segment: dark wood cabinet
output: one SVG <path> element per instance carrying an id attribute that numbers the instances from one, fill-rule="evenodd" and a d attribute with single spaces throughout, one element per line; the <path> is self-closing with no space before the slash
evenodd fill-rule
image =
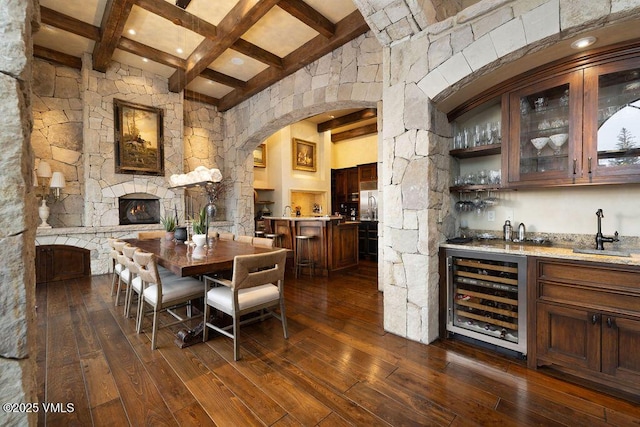
<path id="1" fill-rule="evenodd" d="M 41 245 L 36 247 L 36 283 L 38 284 L 78 278 L 87 277 L 91 275 L 90 260 L 90 251 L 86 249 L 72 246 L 62 245 Z"/>
<path id="2" fill-rule="evenodd" d="M 530 260 L 529 280 L 534 286 L 529 287 L 530 339 L 529 367 L 534 368 L 548 366 L 561 371 L 631 393 L 640 393 L 640 267 L 537 258 Z"/>
<path id="3" fill-rule="evenodd" d="M 332 169 L 331 186 L 331 199 L 332 205 L 330 210 L 334 213 L 338 213 L 347 216 L 351 216 L 352 209 L 355 209 L 356 217 L 358 216 L 359 202 L 359 180 L 358 167 L 350 167 L 352 168 Z"/>
<path id="4" fill-rule="evenodd" d="M 378 221 L 362 221 L 359 225 L 358 229 L 359 247 L 359 254 L 360 258 L 366 258 L 377 259 L 378 253 Z"/>
<path id="5" fill-rule="evenodd" d="M 377 163 L 371 163 L 367 164 L 358 165 L 359 182 L 377 181 Z"/>

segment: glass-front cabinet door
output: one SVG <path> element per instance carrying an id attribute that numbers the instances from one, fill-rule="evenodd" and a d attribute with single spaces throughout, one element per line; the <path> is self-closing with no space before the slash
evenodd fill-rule
<path id="1" fill-rule="evenodd" d="M 630 60 L 607 64 L 586 69 L 584 73 L 585 94 L 584 99 L 584 148 L 583 161 L 586 166 L 587 177 L 590 182 L 637 182 L 640 174 L 640 57 Z"/>
<path id="2" fill-rule="evenodd" d="M 509 99 L 510 129 L 508 147 L 508 182 L 519 186 L 534 185 L 559 185 L 574 182 L 582 175 L 581 155 L 582 133 L 582 71 L 576 71 L 548 79 L 511 93 Z"/>

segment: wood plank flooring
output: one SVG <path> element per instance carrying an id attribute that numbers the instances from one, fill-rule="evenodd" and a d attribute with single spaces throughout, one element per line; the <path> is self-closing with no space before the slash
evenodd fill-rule
<path id="1" fill-rule="evenodd" d="M 73 412 L 39 412 L 39 425 L 119 426 L 128 425 L 278 426 L 415 425 L 454 426 L 489 425 L 512 426 L 613 426 L 640 425 L 640 406 L 628 401 L 527 369 L 523 362 L 452 340 L 423 345 L 383 331 L 383 298 L 377 290 L 375 264 L 363 262 L 358 270 L 328 278 L 287 276 L 285 283 L 289 339 L 284 340 L 280 323 L 275 318 L 241 328 L 241 361 L 233 362 L 232 340 L 211 332 L 209 341 L 180 350 L 173 342 L 177 327 L 160 329 L 157 351 L 150 351 L 150 335 L 135 333 L 134 320 L 122 317 L 122 306 L 114 307 L 109 274 L 37 287 L 38 352 L 37 356 L 39 396 L 41 402 L 73 404 Z M 151 329 L 147 318 L 145 331 Z"/>

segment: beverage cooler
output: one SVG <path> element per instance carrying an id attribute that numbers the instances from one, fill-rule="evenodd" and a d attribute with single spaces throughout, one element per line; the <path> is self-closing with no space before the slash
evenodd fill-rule
<path id="1" fill-rule="evenodd" d="M 447 249 L 447 332 L 461 335 L 521 353 L 524 357 L 527 353 L 526 340 L 526 257 L 469 250 Z"/>

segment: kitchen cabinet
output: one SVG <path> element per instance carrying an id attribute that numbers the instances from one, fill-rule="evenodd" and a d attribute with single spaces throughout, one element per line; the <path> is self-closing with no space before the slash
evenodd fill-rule
<path id="1" fill-rule="evenodd" d="M 531 368 L 545 366 L 631 393 L 640 393 L 640 267 L 539 258 L 530 258 L 529 280 L 532 285 L 529 291 L 529 312 L 535 313 L 530 322 L 531 333 L 529 347 L 534 349 L 528 362 Z"/>
<path id="2" fill-rule="evenodd" d="M 39 284 L 87 277 L 91 275 L 90 258 L 90 251 L 86 249 L 65 245 L 40 245 L 36 247 L 36 283 Z"/>
<path id="3" fill-rule="evenodd" d="M 640 58 L 631 58 L 584 68 L 547 79 L 510 93 L 509 100 L 509 142 L 507 146 L 508 168 L 508 185 L 517 187 L 640 182 L 640 147 L 636 147 L 635 139 L 640 133 Z"/>
<path id="4" fill-rule="evenodd" d="M 339 213 L 346 216 L 351 216 L 351 211 L 355 208 L 355 217 L 358 217 L 359 197 L 359 180 L 358 167 L 349 167 L 351 168 L 335 169 L 332 170 L 331 186 L 331 200 L 332 204 L 331 211 Z"/>
<path id="5" fill-rule="evenodd" d="M 370 163 L 366 164 L 358 165 L 359 182 L 377 181 L 377 163 Z"/>
<path id="6" fill-rule="evenodd" d="M 537 68 L 500 84 L 453 110 L 447 115 L 454 124 L 451 155 L 455 160 L 452 170 L 452 190 L 461 191 L 486 190 L 486 184 L 465 180 L 466 173 L 461 174 L 454 170 L 461 160 L 496 154 L 501 158 L 501 189 L 534 188 L 559 186 L 640 183 L 640 54 L 640 43 L 635 42 L 593 52 L 586 56 L 574 56 Z M 496 99 L 501 109 L 501 126 L 495 126 L 496 118 L 486 114 L 486 110 L 496 105 Z M 503 138 L 494 138 L 498 128 Z"/>
<path id="7" fill-rule="evenodd" d="M 377 259 L 378 253 L 378 221 L 361 221 L 358 227 L 359 249 L 359 254 L 360 258 L 366 258 Z"/>

